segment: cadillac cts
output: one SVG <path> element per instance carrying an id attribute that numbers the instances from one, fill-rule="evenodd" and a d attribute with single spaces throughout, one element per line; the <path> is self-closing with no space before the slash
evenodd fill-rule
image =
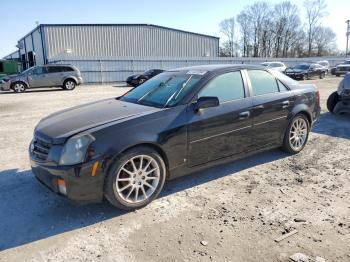
<path id="1" fill-rule="evenodd" d="M 130 210 L 145 206 L 158 196 L 166 180 L 173 178 L 217 164 L 246 156 L 255 152 L 279 147 L 292 154 L 300 152 L 306 144 L 310 130 L 320 113 L 319 92 L 312 84 L 303 85 L 278 72 L 258 66 L 238 65 L 212 65 L 183 68 L 167 71 L 160 74 L 122 96 L 75 107 L 51 115 L 41 120 L 35 128 L 34 137 L 29 148 L 32 170 L 38 180 L 55 192 L 77 201 L 102 201 L 104 197 L 112 204 L 119 208 Z"/>

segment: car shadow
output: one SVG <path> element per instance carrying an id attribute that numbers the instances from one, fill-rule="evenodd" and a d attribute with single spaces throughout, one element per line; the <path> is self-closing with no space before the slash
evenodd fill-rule
<path id="1" fill-rule="evenodd" d="M 18 95 L 29 93 L 42 93 L 46 92 L 63 91 L 67 91 L 59 87 L 57 88 L 48 88 L 32 89 L 28 89 L 23 93 L 18 93 Z M 0 91 L 0 95 L 17 94 L 11 90 L 7 91 Z"/>
<path id="2" fill-rule="evenodd" d="M 22 171 L 15 169 L 0 171 L 0 230 L 1 234 L 0 241 L 0 251 L 16 247 L 72 230 L 82 228 L 103 221 L 107 219 L 125 215 L 127 212 L 115 208 L 106 202 L 98 204 L 92 204 L 82 205 L 70 201 L 53 193 L 37 182 L 30 170 Z M 272 150 L 230 163 L 214 167 L 173 180 L 167 182 L 165 187 L 160 197 L 164 197 L 229 175 L 233 175 L 245 169 L 286 157 L 289 155 L 278 150 Z"/>
<path id="3" fill-rule="evenodd" d="M 312 130 L 312 132 L 316 133 L 330 136 L 335 137 L 350 139 L 350 116 L 349 114 L 337 115 L 327 112 L 321 114 L 319 119 L 317 123 L 315 125 Z"/>

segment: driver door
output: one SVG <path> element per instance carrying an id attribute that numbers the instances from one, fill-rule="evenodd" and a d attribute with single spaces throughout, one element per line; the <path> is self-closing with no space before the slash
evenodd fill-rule
<path id="1" fill-rule="evenodd" d="M 31 75 L 28 76 L 28 82 L 31 88 L 32 87 L 43 87 L 48 86 L 46 74 L 46 67 L 42 66 L 39 66 L 35 67 Z"/>
<path id="2" fill-rule="evenodd" d="M 191 167 L 229 156 L 247 151 L 252 144 L 251 138 L 252 120 L 250 116 L 250 110 L 252 106 L 252 102 L 251 98 L 247 98 L 241 72 L 237 71 L 222 74 L 214 78 L 198 93 L 197 98 L 213 96 L 218 98 L 220 103 L 218 107 L 205 108 L 198 111 L 194 110 L 193 104 L 189 105 L 187 112 L 189 121 L 188 126 L 188 163 Z"/>

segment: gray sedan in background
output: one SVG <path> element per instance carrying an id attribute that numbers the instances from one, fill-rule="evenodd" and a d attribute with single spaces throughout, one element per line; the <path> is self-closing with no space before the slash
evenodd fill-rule
<path id="1" fill-rule="evenodd" d="M 18 93 L 25 92 L 26 89 L 30 88 L 53 87 L 61 87 L 66 90 L 72 90 L 78 85 L 84 83 L 79 70 L 75 66 L 69 65 L 46 65 L 44 66 L 35 66 L 28 69 L 19 74 L 6 77 L 1 80 L 1 90 L 5 91 L 12 90 Z"/>

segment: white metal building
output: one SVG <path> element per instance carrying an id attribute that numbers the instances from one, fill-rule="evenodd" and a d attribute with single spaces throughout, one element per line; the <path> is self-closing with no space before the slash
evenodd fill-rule
<path id="1" fill-rule="evenodd" d="M 114 59 L 130 57 L 136 58 L 149 57 L 174 57 L 178 58 L 189 57 L 214 57 L 218 56 L 219 48 L 219 38 L 150 24 L 42 24 L 37 27 L 18 41 L 19 54 L 24 67 L 55 62 L 62 60 L 98 60 L 102 58 Z"/>

